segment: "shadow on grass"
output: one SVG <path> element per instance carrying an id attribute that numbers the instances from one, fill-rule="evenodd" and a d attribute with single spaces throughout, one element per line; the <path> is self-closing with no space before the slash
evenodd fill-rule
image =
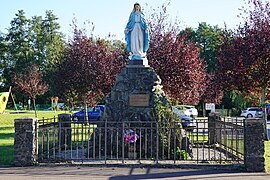
<path id="1" fill-rule="evenodd" d="M 8 126 L 6 127 L 0 127 L 0 133 L 3 131 L 14 131 L 14 127 L 12 126 Z"/>
<path id="2" fill-rule="evenodd" d="M 3 140 L 8 140 L 9 139 L 13 141 L 14 139 L 14 133 L 0 133 L 0 145 L 0 147 L 2 143 L 1 142 Z"/>
<path id="3" fill-rule="evenodd" d="M 12 165 L 14 160 L 14 146 L 12 145 L 7 145 L 5 146 L 0 146 L 0 165 Z"/>
<path id="4" fill-rule="evenodd" d="M 12 165 L 14 160 L 14 127 L 12 126 L 8 126 L 6 127 L 0 127 L 0 165 Z"/>
<path id="5" fill-rule="evenodd" d="M 4 141 L 5 145 L 7 143 L 11 144 L 12 143 L 13 145 L 14 135 L 14 127 L 0 127 L 0 148 L 3 144 Z M 10 140 L 9 142 L 5 141 L 2 140 Z"/>

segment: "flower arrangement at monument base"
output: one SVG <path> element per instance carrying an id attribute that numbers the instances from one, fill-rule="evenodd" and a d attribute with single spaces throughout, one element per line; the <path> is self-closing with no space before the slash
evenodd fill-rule
<path id="1" fill-rule="evenodd" d="M 139 137 L 134 130 L 130 129 L 128 129 L 127 131 L 126 129 L 124 136 L 126 144 L 127 142 L 128 150 L 128 157 L 134 159 L 136 159 L 137 158 L 136 145 L 135 145 L 137 140 L 138 140 Z"/>

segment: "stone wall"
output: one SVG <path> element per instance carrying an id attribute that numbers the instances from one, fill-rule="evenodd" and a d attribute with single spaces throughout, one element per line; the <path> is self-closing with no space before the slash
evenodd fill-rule
<path id="1" fill-rule="evenodd" d="M 26 118 L 15 119 L 14 122 L 15 131 L 14 140 L 14 165 L 17 166 L 30 166 L 37 162 L 37 154 L 38 150 L 37 137 L 37 118 L 25 117 Z"/>

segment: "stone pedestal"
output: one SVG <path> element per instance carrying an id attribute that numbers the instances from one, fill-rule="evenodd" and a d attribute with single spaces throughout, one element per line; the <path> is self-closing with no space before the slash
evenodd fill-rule
<path id="1" fill-rule="evenodd" d="M 161 80 L 156 73 L 153 68 L 148 66 L 148 63 L 143 60 L 130 60 L 117 76 L 116 81 L 109 95 L 106 100 L 104 116 L 104 122 L 97 125 L 98 126 L 95 130 L 90 139 L 90 147 L 93 146 L 89 153 L 96 157 L 102 156 L 103 155 L 117 158 L 118 157 L 124 158 L 137 159 L 137 153 L 143 153 L 145 157 L 158 157 L 158 153 L 154 154 L 153 152 L 153 148 L 158 150 L 158 143 L 159 137 L 158 124 L 155 111 L 157 103 L 161 104 L 165 106 L 169 104 L 164 92 L 162 91 Z M 139 136 L 139 140 L 133 143 L 134 149 L 130 149 L 128 143 L 125 139 L 125 133 L 132 131 Z M 100 146 L 94 144 L 99 141 Z"/>
<path id="2" fill-rule="evenodd" d="M 148 62 L 148 60 L 146 59 L 141 59 L 139 60 L 129 60 L 127 66 L 125 67 L 133 67 L 138 66 L 145 67 L 149 67 Z"/>
<path id="3" fill-rule="evenodd" d="M 116 81 L 106 102 L 105 116 L 108 121 L 156 121 L 154 115 L 154 111 L 155 101 L 159 99 L 162 101 L 166 99 L 163 90 L 162 92 L 161 80 L 156 73 L 152 67 L 140 65 L 128 65 L 123 68 L 119 75 L 116 77 Z"/>
<path id="4" fill-rule="evenodd" d="M 38 118 L 26 117 L 25 118 L 15 119 L 14 122 L 15 131 L 14 140 L 14 165 L 17 166 L 30 166 L 37 162 L 38 143 L 37 140 L 37 126 Z"/>
<path id="5" fill-rule="evenodd" d="M 168 101 L 163 91 L 162 92 L 161 80 L 156 73 L 153 68 L 146 65 L 145 66 L 143 60 L 134 60 L 132 65 L 131 60 L 121 71 L 116 77 L 116 81 L 109 95 L 106 100 L 104 118 L 106 121 L 106 127 L 116 130 L 118 129 L 120 133 L 118 134 L 117 138 L 114 138 L 111 143 L 113 153 L 120 155 L 123 158 L 129 158 L 134 159 L 138 158 L 136 152 L 140 151 L 145 153 L 148 157 L 151 156 L 152 148 L 158 149 L 158 130 L 153 127 L 157 127 L 157 121 L 155 111 L 157 100 L 164 105 L 167 105 Z M 124 132 L 129 130 L 134 130 L 136 134 L 140 134 L 140 138 L 143 142 L 141 149 L 139 147 L 138 140 L 134 150 L 135 151 L 130 151 L 126 145 L 126 142 L 123 142 L 124 138 Z M 98 141 L 97 137 L 98 137 L 100 133 L 97 129 L 95 132 L 96 138 L 91 138 L 90 144 Z M 104 140 L 104 144 L 111 141 L 106 138 L 110 138 L 105 136 L 100 138 Z M 106 148 L 101 147 L 95 150 L 96 152 L 101 150 Z M 145 139 L 154 139 L 146 142 Z M 102 129 L 102 125 L 98 125 L 100 129 Z"/>

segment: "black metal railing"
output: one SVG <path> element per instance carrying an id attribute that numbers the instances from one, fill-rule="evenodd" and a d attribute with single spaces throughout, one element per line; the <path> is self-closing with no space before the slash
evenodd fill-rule
<path id="1" fill-rule="evenodd" d="M 232 123 L 228 121 L 223 121 L 217 122 L 213 125 L 209 125 L 208 119 L 201 119 L 197 118 L 196 123 L 196 127 L 192 127 L 182 128 L 181 123 L 177 122 L 164 124 L 155 122 L 133 121 L 126 122 L 118 121 L 92 121 L 88 123 L 74 123 L 71 121 L 60 122 L 56 117 L 49 120 L 44 119 L 39 121 L 39 128 L 38 132 L 39 142 L 39 151 L 38 156 L 40 162 L 50 162 L 67 161 L 103 163 L 107 163 L 110 161 L 122 163 L 131 160 L 151 162 L 168 163 L 174 164 L 188 161 L 198 163 L 243 163 L 243 126 L 237 123 Z M 216 127 L 210 131 L 209 127 Z"/>
<path id="2" fill-rule="evenodd" d="M 232 118 L 223 118 L 219 121 L 218 119 L 216 122 L 216 128 L 218 128 L 217 133 L 217 141 L 223 148 L 226 152 L 227 153 L 231 153 L 231 155 L 234 155 L 242 159 L 244 158 L 244 128 L 243 123 L 244 125 L 244 119 Z"/>

